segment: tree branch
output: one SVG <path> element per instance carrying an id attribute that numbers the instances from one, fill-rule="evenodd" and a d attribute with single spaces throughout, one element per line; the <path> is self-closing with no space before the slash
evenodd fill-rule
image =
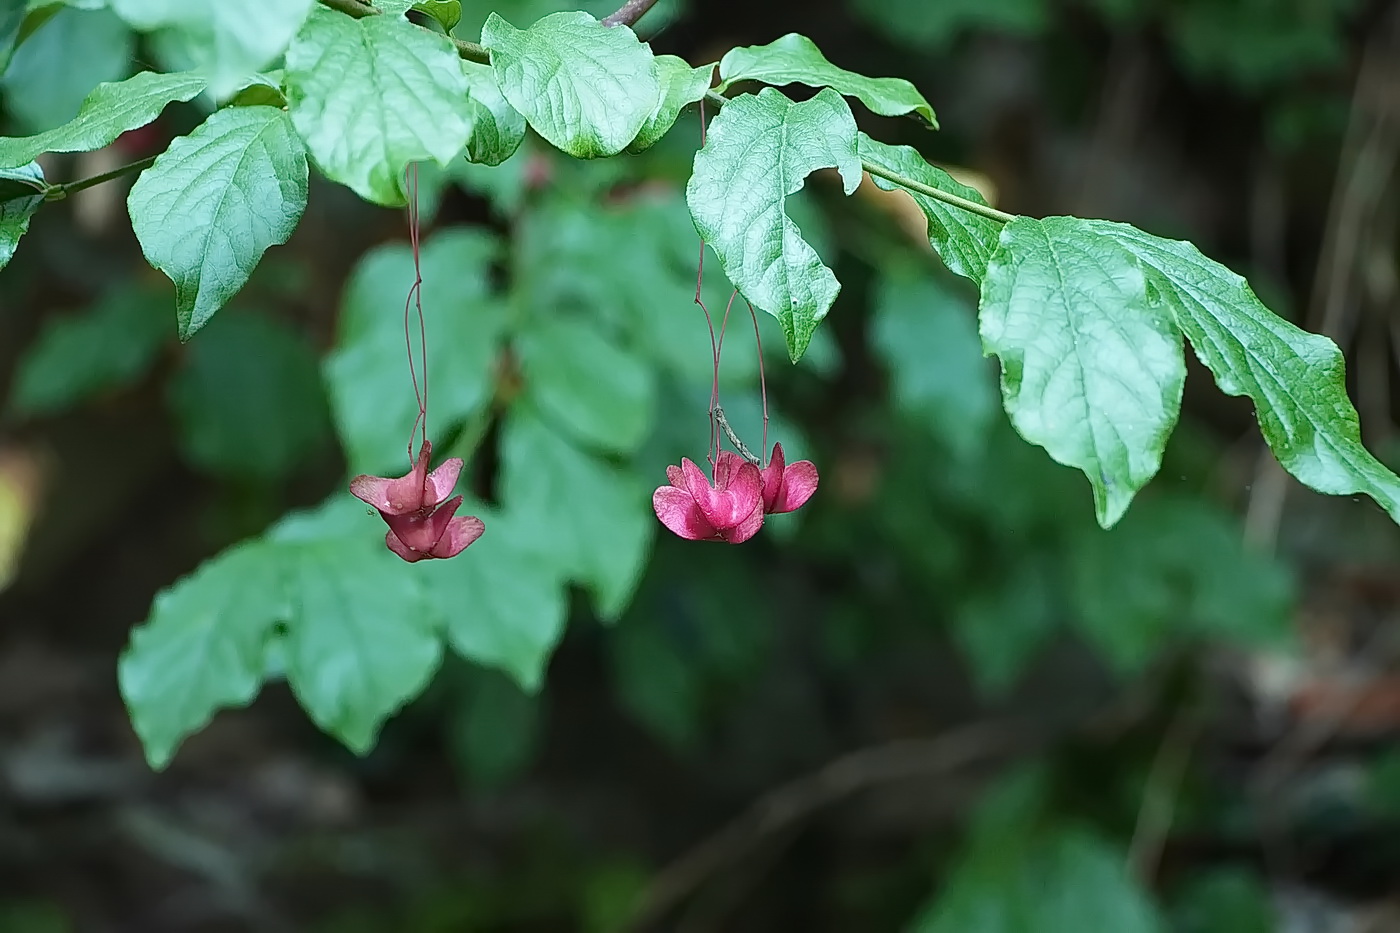
<path id="1" fill-rule="evenodd" d="M 139 173 L 153 164 L 158 156 L 150 156 L 97 175 L 67 183 L 49 186 L 44 192 L 45 200 L 61 200 L 71 194 L 126 175 Z"/>
<path id="2" fill-rule="evenodd" d="M 631 27 L 656 4 L 657 0 L 626 0 L 622 7 L 600 21 L 606 26 L 624 26 Z"/>

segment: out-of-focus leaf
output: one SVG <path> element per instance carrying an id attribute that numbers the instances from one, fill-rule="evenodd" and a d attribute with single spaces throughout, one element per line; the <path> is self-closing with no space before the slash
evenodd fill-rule
<path id="1" fill-rule="evenodd" d="M 383 547 L 382 539 L 368 536 L 345 540 L 338 537 L 291 542 L 278 556 L 287 576 L 289 610 L 285 639 L 286 678 L 299 701 L 317 725 L 360 755 L 369 751 L 385 718 L 423 691 L 439 665 L 442 648 L 437 614 L 404 563 Z"/>
<path id="2" fill-rule="evenodd" d="M 539 699 L 524 692 L 509 677 L 494 671 L 473 671 L 469 679 L 462 698 L 450 721 L 451 744 L 457 762 L 473 785 L 486 788 L 499 787 L 516 778 L 534 759 L 541 739 L 543 711 Z"/>
<path id="3" fill-rule="evenodd" d="M 221 554 L 157 596 L 148 620 L 132 632 L 130 643 L 121 658 L 118 670 L 120 688 L 133 724 L 153 769 L 163 769 L 182 740 L 208 723 L 217 709 L 247 705 L 259 691 L 264 675 L 264 653 L 275 621 L 286 614 L 287 596 L 282 568 L 275 549 L 262 542 L 252 542 Z"/>
<path id="4" fill-rule="evenodd" d="M 1056 632 L 1058 622 L 1056 611 L 1060 604 L 1047 567 L 1038 562 L 1014 569 L 1008 568 L 999 573 L 996 585 L 969 598 L 960 605 L 952 620 L 953 635 L 967 658 L 979 688 L 991 697 L 1001 697 L 1012 687 L 1028 665 Z"/>
<path id="5" fill-rule="evenodd" d="M 645 438 L 655 412 L 654 388 L 651 369 L 631 354 L 625 352 L 582 319 L 555 315 L 536 323 L 521 336 L 519 350 L 528 394 L 540 412 L 559 429 L 567 432 L 580 442 L 605 453 L 632 453 Z"/>
<path id="6" fill-rule="evenodd" d="M 319 168 L 329 178 L 351 188 L 364 199 L 387 207 L 405 204 L 404 171 L 409 162 L 433 159 L 445 166 L 462 152 L 472 129 L 465 104 L 469 87 L 458 56 L 448 39 L 395 16 L 379 15 L 356 19 L 319 6 L 314 9 L 286 54 L 286 93 L 290 117 Z"/>
<path id="7" fill-rule="evenodd" d="M 947 442 L 952 450 L 965 456 L 979 449 L 998 409 L 994 379 L 984 359 L 972 307 L 932 277 L 909 268 L 890 269 L 881 277 L 874 301 L 875 317 L 873 341 L 889 366 L 894 400 L 902 409 L 925 420 L 932 434 Z"/>
<path id="8" fill-rule="evenodd" d="M 563 634 L 568 615 L 563 575 L 532 548 L 534 530 L 506 517 L 465 504 L 461 514 L 477 514 L 487 523 L 487 533 L 472 546 L 467 560 L 426 562 L 421 573 L 426 590 L 446 620 L 446 634 L 458 654 L 482 666 L 498 669 L 513 679 L 523 691 L 534 694 L 541 689 L 548 660 Z"/>
<path id="9" fill-rule="evenodd" d="M 362 258 L 344 292 L 337 347 L 326 361 L 324 371 L 337 428 L 353 471 L 377 472 L 405 460 L 409 433 L 417 413 L 404 344 L 404 304 L 414 277 L 411 251 L 405 243 L 377 247 Z M 422 244 L 420 259 L 423 278 L 422 301 L 428 336 L 431 429 L 435 432 L 466 419 L 488 400 L 493 373 L 493 364 L 505 318 L 503 304 L 489 293 L 489 265 L 500 247 L 496 240 L 478 229 L 454 228 L 435 233 Z M 410 315 L 416 358 L 418 345 L 416 310 Z"/>
<path id="10" fill-rule="evenodd" d="M 696 154 L 693 174 L 687 186 L 687 202 L 697 229 L 719 257 L 726 275 L 755 306 L 780 320 L 792 361 L 800 359 L 819 322 L 826 316 L 840 289 L 839 283 L 784 210 L 785 199 L 800 189 L 809 173 L 824 168 L 837 167 L 849 195 L 862 178 L 854 120 L 844 98 L 827 88 L 808 101 L 796 103 L 770 87 L 754 95 L 742 95 L 726 105 L 710 124 L 706 145 Z"/>
<path id="11" fill-rule="evenodd" d="M 650 492 L 635 476 L 583 452 L 550 427 L 526 405 L 516 405 L 503 428 L 501 444 L 503 510 L 507 519 L 518 524 L 521 543 L 560 573 L 589 587 L 600 617 L 615 618 L 627 606 L 645 565 L 656 524 L 648 497 Z"/>
<path id="12" fill-rule="evenodd" d="M 668 638 L 658 619 L 638 619 L 619 626 L 608 634 L 612 668 L 612 682 L 621 702 L 630 714 L 673 748 L 683 751 L 693 748 L 700 736 L 700 719 L 703 684 L 699 667 L 686 658 Z"/>
<path id="13" fill-rule="evenodd" d="M 495 14 L 486 21 L 481 42 L 491 51 L 492 65 L 502 94 L 542 137 L 563 151 L 580 159 L 617 155 L 634 140 L 660 104 L 662 88 L 652 53 L 627 27 L 609 28 L 584 12 L 561 13 L 548 15 L 522 31 Z"/>
<path id="14" fill-rule="evenodd" d="M 179 336 L 185 341 L 205 325 L 245 284 L 267 248 L 287 241 L 300 219 L 307 202 L 308 169 L 306 153 L 285 112 L 275 106 L 229 107 L 217 112 L 187 136 L 176 139 L 138 179 L 127 197 L 132 225 L 148 262 L 168 275 L 175 284 Z"/>
<path id="15" fill-rule="evenodd" d="M 149 367 L 161 345 L 171 332 L 164 301 L 150 289 L 134 287 L 112 292 L 87 312 L 50 319 L 21 361 L 9 403 L 13 412 L 29 416 L 49 414 L 79 404 L 102 392 L 120 388 L 140 378 Z"/>
<path id="16" fill-rule="evenodd" d="M 1138 512 L 1111 533 L 1091 532 L 1078 536 L 1070 556 L 1076 614 L 1071 619 L 1085 638 L 1120 672 L 1133 673 L 1154 658 L 1173 638 L 1192 637 L 1278 644 L 1290 635 L 1291 580 L 1281 565 L 1245 549 L 1238 526 L 1198 500 L 1167 498 L 1143 502 Z"/>
<path id="17" fill-rule="evenodd" d="M 1151 901 L 1129 872 L 1125 853 L 1089 830 L 1048 820 L 1039 801 L 1045 785 L 1041 771 L 1018 772 L 994 786 L 977 810 L 971 825 L 971 838 L 939 892 L 911 926 L 912 933 L 1064 933 L 1068 931 L 1111 930 L 1115 933 L 1160 933 L 1163 926 Z"/>
<path id="18" fill-rule="evenodd" d="M 123 133 L 150 123 L 173 101 L 188 101 L 202 92 L 206 85 L 205 79 L 198 74 L 143 72 L 121 82 L 100 84 L 84 100 L 76 117 L 59 127 L 28 137 L 0 138 L 0 168 L 23 166 L 45 152 L 75 152 L 96 150 L 110 144 Z"/>
<path id="19" fill-rule="evenodd" d="M 255 3 L 228 3 L 221 0 L 109 0 L 113 10 L 133 27 L 143 31 L 159 31 L 158 40 L 178 51 L 182 66 L 207 74 L 212 95 L 221 99 L 232 93 L 247 75 L 265 68 L 282 54 L 314 5 L 314 0 L 259 0 Z"/>
<path id="20" fill-rule="evenodd" d="M 934 5 L 921 0 L 852 0 L 852 9 L 889 39 L 921 52 L 942 52 L 959 35 L 972 30 L 984 30 L 989 33 L 1027 36 L 1039 34 L 1048 24 L 1050 6 L 1043 0 L 999 0 L 990 3 L 983 0 L 942 0 Z"/>
<path id="21" fill-rule="evenodd" d="M 1174 933 L 1272 933 L 1280 929 L 1279 920 L 1266 889 L 1255 873 L 1246 869 L 1225 867 L 1197 874 L 1174 895 L 1172 912 Z"/>
<path id="22" fill-rule="evenodd" d="M 135 40 L 126 25 L 109 10 L 83 10 L 62 7 L 16 49 L 0 81 L 5 94 L 6 108 L 24 130 L 35 133 L 53 129 L 73 118 L 87 95 L 100 83 L 120 80 L 130 72 Z"/>
<path id="23" fill-rule="evenodd" d="M 817 88 L 830 87 L 843 95 L 856 97 L 876 114 L 893 117 L 916 112 L 929 126 L 936 127 L 937 123 L 932 107 L 911 82 L 901 78 L 872 78 L 837 67 L 827 60 L 811 39 L 796 33 L 789 33 L 766 45 L 733 48 L 720 61 L 720 91 L 742 81 L 757 81 L 776 86 L 798 83 Z"/>
<path id="24" fill-rule="evenodd" d="M 7 67 L 29 10 L 26 0 L 0 0 L 0 74 Z"/>
<path id="25" fill-rule="evenodd" d="M 16 447 L 0 449 L 0 592 L 9 586 L 18 568 L 29 529 L 39 510 L 43 494 L 43 477 L 38 460 L 26 450 Z"/>
<path id="26" fill-rule="evenodd" d="M 1078 218 L 1017 218 L 1004 227 L 982 284 L 980 330 L 985 350 L 1001 358 L 1003 404 L 1016 430 L 1029 442 L 1044 448 L 1055 461 L 1083 470 L 1093 490 L 1096 515 L 1101 526 L 1109 528 L 1122 517 L 1135 494 L 1157 473 L 1165 445 L 1178 416 L 1186 372 L 1180 333 L 1161 307 L 1149 299 L 1143 272 L 1128 255 L 1100 243 Z"/>
<path id="27" fill-rule="evenodd" d="M 274 480 L 293 473 L 304 458 L 324 442 L 328 433 L 327 411 L 314 351 L 301 336 L 273 318 L 247 312 L 224 315 L 212 325 L 202 339 L 189 345 L 184 366 L 170 383 L 170 402 L 179 423 L 181 446 L 191 462 L 216 474 Z"/>

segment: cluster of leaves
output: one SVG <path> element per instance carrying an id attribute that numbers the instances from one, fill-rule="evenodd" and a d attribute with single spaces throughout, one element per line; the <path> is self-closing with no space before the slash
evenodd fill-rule
<path id="1" fill-rule="evenodd" d="M 1253 398 L 1265 437 L 1289 472 L 1316 489 L 1335 494 L 1366 493 L 1400 516 L 1400 481 L 1362 447 L 1336 346 L 1271 314 L 1241 279 L 1185 243 L 1163 240 L 1122 224 L 1063 217 L 1040 219 L 1002 215 L 908 147 L 887 146 L 858 131 L 845 94 L 884 116 L 910 115 L 934 127 L 933 109 L 910 83 L 897 79 L 871 79 L 836 67 L 800 35 L 730 52 L 715 66 L 692 68 L 674 57 L 656 56 L 626 28 L 608 28 L 585 12 L 550 14 L 523 31 L 491 13 L 481 30 L 490 65 L 464 60 L 449 4 L 422 6 L 440 19 L 438 32 L 409 22 L 407 3 L 357 18 L 300 0 L 269 6 L 265 24 L 156 11 L 133 0 L 116 8 L 131 24 L 171 38 L 198 70 L 168 74 L 149 72 L 95 89 L 71 122 L 31 137 L 0 140 L 0 165 L 22 191 L 12 201 L 11 247 L 39 202 L 65 192 L 43 181 L 34 159 L 43 153 L 93 150 L 154 119 L 167 104 L 207 92 L 230 101 L 153 160 L 127 198 L 134 230 L 149 261 L 174 281 L 180 336 L 188 339 L 243 287 L 266 248 L 287 240 L 306 206 L 309 158 L 326 177 L 381 205 L 403 204 L 402 170 L 412 162 L 500 164 L 514 154 L 529 127 L 569 156 L 592 159 L 653 146 L 687 105 L 709 96 L 722 106 L 698 155 L 685 193 L 690 216 L 740 293 L 779 322 L 791 359 L 801 359 L 841 286 L 786 211 L 786 202 L 812 171 L 835 167 L 849 196 L 868 170 L 882 187 L 909 190 L 928 217 L 930 241 L 949 269 L 979 286 L 981 345 L 1002 360 L 1002 402 L 1021 436 L 1087 475 L 1101 526 L 1113 526 L 1157 469 L 1178 415 L 1185 372 L 1183 336 L 1227 392 Z M 590 585 L 605 617 L 620 611 L 646 557 L 648 533 L 633 503 L 633 482 L 593 455 L 626 456 L 639 448 L 654 406 L 648 374 L 606 335 L 559 314 L 525 329 L 483 283 L 494 246 L 477 234 L 443 232 L 425 250 L 446 292 L 427 301 L 439 306 L 431 369 L 452 375 L 437 401 L 448 424 L 477 419 L 495 393 L 497 346 L 509 341 L 518 355 L 527 391 L 503 427 L 505 515 L 522 510 L 521 527 L 547 531 L 556 577 Z M 410 421 L 406 397 L 386 402 L 364 373 L 393 364 L 389 281 L 409 279 L 405 252 L 376 253 L 349 290 L 341 343 L 328 365 L 332 406 L 353 467 L 384 467 L 400 424 Z M 141 711 L 154 706 L 135 671 L 163 669 L 144 639 L 186 609 L 166 598 L 128 656 L 124 681 L 139 726 L 159 761 L 188 726 L 152 728 Z M 417 690 L 426 674 L 417 669 L 399 690 L 359 697 L 369 711 L 344 728 L 343 695 L 323 709 L 303 685 L 313 716 L 363 748 L 381 717 Z M 525 684 L 537 684 L 541 649 L 558 638 L 553 621 L 513 670 Z M 625 558 L 603 569 L 589 538 L 606 522 L 621 522 L 612 548 Z M 262 667 L 244 651 L 244 677 L 203 706 L 242 701 Z M 771 87 L 726 98 L 725 92 L 754 83 L 820 87 L 802 103 Z M 259 639 L 292 610 L 272 599 L 254 613 Z M 595 491 L 586 508 L 564 504 L 564 476 Z M 285 68 L 253 76 L 285 49 Z M 294 578 L 284 600 L 294 604 L 302 582 Z"/>
<path id="2" fill-rule="evenodd" d="M 692 302 L 697 228 L 736 287 L 766 313 L 767 345 L 821 373 L 835 353 L 821 323 L 841 292 L 818 223 L 797 195 L 811 172 L 834 167 L 848 196 L 869 172 L 879 186 L 909 192 L 927 216 L 929 241 L 948 269 L 977 286 L 978 314 L 927 269 L 892 261 L 876 270 L 874 343 L 901 408 L 896 435 L 913 452 L 866 509 L 817 519 L 803 546 L 857 564 L 849 543 L 866 522 L 898 546 L 909 577 L 951 593 L 947 622 L 984 689 L 1006 692 L 1064 627 L 1122 673 L 1136 672 L 1181 636 L 1276 637 L 1283 628 L 1289 589 L 1277 567 L 1245 553 L 1223 515 L 1194 500 L 1153 496 L 1107 536 L 1044 491 L 1067 477 L 1005 431 L 981 351 L 1001 360 L 1001 400 L 1017 433 L 1089 478 L 1100 525 L 1119 524 L 1135 494 L 1159 471 L 1181 402 L 1185 338 L 1227 393 L 1252 397 L 1266 438 L 1290 472 L 1326 493 L 1364 492 L 1400 513 L 1400 482 L 1362 448 L 1335 346 L 1272 315 L 1239 278 L 1189 246 L 1101 220 L 1006 218 L 909 147 L 887 146 L 859 132 L 847 96 L 876 113 L 936 124 L 932 108 L 907 81 L 868 78 L 837 68 L 796 34 L 696 69 L 582 13 L 550 14 L 526 29 L 446 3 L 380 2 L 383 13 L 353 18 L 303 0 L 278 2 L 236 23 L 207 5 L 121 2 L 96 11 L 45 4 L 15 21 L 16 69 L 47 31 L 87 15 L 145 30 L 177 73 L 146 73 L 96 89 L 68 122 L 0 142 L 0 258 L 7 261 L 36 209 L 67 192 L 43 179 L 39 155 L 99 149 L 181 100 L 224 104 L 145 169 L 127 201 L 145 256 L 175 283 L 179 337 L 201 330 L 171 391 L 189 459 L 225 475 L 282 475 L 322 433 L 326 409 L 353 473 L 396 467 L 416 409 L 400 356 L 402 295 L 414 272 L 407 246 L 381 246 L 360 261 L 342 298 L 338 335 L 317 379 L 305 344 L 256 314 L 214 314 L 243 289 L 266 250 L 292 235 L 312 189 L 310 167 L 376 205 L 402 205 L 404 166 L 425 161 L 426 188 L 455 182 L 489 195 L 509 238 L 454 226 L 433 233 L 421 252 L 438 453 L 474 459 L 477 503 L 491 530 L 462 561 L 404 565 L 382 549 L 379 523 L 343 492 L 224 553 L 162 593 L 120 662 L 121 687 L 154 767 L 220 708 L 248 703 L 268 680 L 285 679 L 315 722 L 359 753 L 370 748 L 384 719 L 424 690 L 449 650 L 496 672 L 477 681 L 457 730 L 464 758 L 483 780 L 498 780 L 528 760 L 536 692 L 566 623 L 570 586 L 583 587 L 598 618 L 629 617 L 608 636 L 619 695 L 636 716 L 678 748 L 694 747 L 709 700 L 760 662 L 768 635 L 739 624 L 691 633 L 657 624 L 677 597 L 641 586 L 656 529 L 646 499 L 664 464 L 696 452 L 710 376 L 709 338 Z M 1103 833 L 996 801 L 919 928 L 1048 931 L 1120 918 L 1122 930 L 1155 930 L 1153 910 Z M 42 415 L 134 378 L 152 363 L 164 329 L 141 295 L 121 296 L 53 329 L 28 358 L 12 404 Z M 554 185 L 523 180 L 538 138 L 584 160 L 657 147 L 685 107 L 708 96 L 719 111 L 687 172 L 685 197 L 612 191 L 640 163 L 597 162 Z M 731 421 L 757 425 L 756 357 L 731 344 L 721 374 Z M 698 580 L 685 597 L 695 605 L 764 591 L 730 555 L 722 584 Z M 822 618 L 833 646 L 869 643 L 869 613 L 855 610 Z M 994 580 L 955 537 L 976 524 L 997 560 Z M 451 32 L 477 28 L 491 63 L 465 60 Z M 792 460 L 804 455 L 802 440 L 778 413 L 774 425 Z M 753 83 L 819 88 L 801 103 L 772 87 L 736 94 Z M 730 283 L 707 270 L 704 295 L 721 305 Z M 1005 891 L 1079 891 L 1053 904 Z M 438 25 L 427 29 L 402 15 L 412 7 Z"/>

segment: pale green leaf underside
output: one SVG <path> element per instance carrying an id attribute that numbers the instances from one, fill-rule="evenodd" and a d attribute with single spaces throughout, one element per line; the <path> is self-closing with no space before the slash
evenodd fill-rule
<path id="1" fill-rule="evenodd" d="M 631 143 L 658 107 L 662 89 L 653 55 L 628 27 L 606 27 L 584 12 L 559 12 L 542 18 L 523 31 L 493 13 L 482 31 L 482 42 L 489 50 L 501 93 L 541 136 L 561 150 L 580 159 L 616 155 Z"/>
<path id="2" fill-rule="evenodd" d="M 26 194 L 0 202 L 0 269 L 4 268 L 13 257 L 19 241 L 28 230 L 30 219 L 43 203 L 43 196 L 39 194 L 30 195 Z M 22 166 L 0 169 L 0 180 L 8 182 L 21 182 L 26 186 L 43 186 L 45 182 L 42 170 L 36 161 Z"/>
<path id="3" fill-rule="evenodd" d="M 134 630 L 118 665 L 119 684 L 130 716 L 152 768 L 163 769 L 184 737 L 206 725 L 217 709 L 249 704 L 263 682 L 265 648 L 271 637 L 271 624 L 283 611 L 285 590 L 281 569 L 269 557 L 266 544 L 255 542 L 227 551 L 157 597 L 149 620 Z"/>
<path id="4" fill-rule="evenodd" d="M 653 145 L 663 137 L 674 124 L 682 109 L 702 99 L 708 92 L 714 71 L 714 64 L 692 68 L 683 59 L 669 55 L 660 55 L 655 60 L 661 82 L 662 92 L 656 108 L 632 142 L 627 147 L 629 152 L 641 152 Z"/>
<path id="5" fill-rule="evenodd" d="M 1003 403 L 1016 429 L 1027 441 L 1043 447 L 1057 462 L 1083 470 L 1092 485 L 1098 522 L 1108 528 L 1121 518 L 1136 493 L 1157 473 L 1165 445 L 1178 416 L 1186 369 L 1179 334 L 1162 309 L 1149 303 L 1143 273 L 1131 256 L 1098 241 L 1078 218 L 1054 217 L 1041 220 L 1019 217 L 1004 227 L 981 289 L 980 328 L 985 351 L 1001 358 Z"/>
<path id="6" fill-rule="evenodd" d="M 505 98 L 497 85 L 494 71 L 490 66 L 463 60 L 462 66 L 469 88 L 467 106 L 472 125 L 470 136 L 467 143 L 467 156 L 470 161 L 490 166 L 499 165 L 515 153 L 523 141 L 526 133 L 526 120 Z"/>
<path id="7" fill-rule="evenodd" d="M 76 117 L 61 127 L 29 137 L 0 138 L 0 167 L 7 168 L 25 165 L 43 153 L 91 151 L 108 145 L 124 132 L 143 126 L 153 121 L 170 102 L 190 100 L 204 90 L 207 81 L 203 76 L 191 73 L 162 74 L 154 72 L 143 72 L 124 81 L 99 85 L 85 100 Z"/>
<path id="8" fill-rule="evenodd" d="M 399 468 L 406 461 L 406 431 L 417 415 L 417 405 L 403 355 L 403 309 L 407 284 L 413 282 L 414 268 L 409 246 L 398 243 L 375 248 L 358 264 L 344 291 L 336 349 L 326 359 L 324 371 L 334 419 L 352 471 L 377 472 Z M 479 228 L 448 228 L 426 239 L 420 254 L 423 308 L 428 330 L 428 363 L 434 431 L 462 422 L 489 398 L 493 361 L 505 317 L 500 301 L 489 294 L 489 266 L 500 246 Z M 416 313 L 412 324 L 416 339 Z"/>
<path id="9" fill-rule="evenodd" d="M 133 227 L 147 260 L 175 283 L 179 332 L 182 341 L 200 329 L 247 281 L 266 248 L 286 242 L 297 225 L 307 202 L 308 171 L 304 149 L 285 112 L 272 106 L 230 107 L 215 113 L 189 135 L 178 139 L 142 174 L 127 197 Z"/>
<path id="10" fill-rule="evenodd" d="M 1127 225 L 1101 221 L 1084 221 L 1083 226 L 1137 257 L 1146 276 L 1149 295 L 1177 324 L 1225 393 L 1252 397 L 1263 434 L 1282 466 L 1303 483 L 1320 492 L 1337 495 L 1366 494 L 1376 501 L 1400 523 L 1400 479 L 1368 452 L 1361 442 L 1358 416 L 1346 393 L 1343 355 L 1331 339 L 1302 330 L 1267 310 L 1240 276 L 1201 254 L 1191 243 L 1159 238 Z"/>
<path id="11" fill-rule="evenodd" d="M 844 95 L 854 96 L 875 113 L 886 116 L 898 116 L 915 112 L 931 127 L 937 127 L 936 117 L 930 104 L 909 81 L 899 78 L 872 78 L 837 67 L 827 60 L 811 39 L 796 33 L 790 33 L 766 45 L 733 48 L 720 61 L 721 91 L 740 81 L 756 81 L 777 86 L 798 83 L 818 88 L 829 87 Z"/>
<path id="12" fill-rule="evenodd" d="M 876 185 L 885 190 L 901 190 L 910 195 L 925 214 L 929 223 L 928 233 L 931 245 L 949 270 L 980 285 L 989 259 L 997 247 L 1000 223 L 901 187 L 882 178 L 871 176 Z M 859 152 L 863 160 L 905 177 L 982 204 L 986 203 L 978 191 L 954 180 L 948 173 L 929 164 L 910 146 L 888 146 L 861 133 L 859 137 Z"/>
<path id="13" fill-rule="evenodd" d="M 351 547 L 334 540 L 287 547 L 284 559 L 292 599 L 285 640 L 287 681 L 314 722 L 359 754 L 369 751 L 385 718 L 423 691 L 439 664 L 442 650 L 436 624 L 441 612 L 428 604 L 409 568 L 381 546 Z"/>
<path id="14" fill-rule="evenodd" d="M 173 44 L 194 69 L 208 76 L 211 92 L 220 100 L 232 93 L 248 75 L 266 67 L 282 54 L 313 6 L 314 0 L 260 0 L 254 3 L 230 3 L 225 0 L 111 0 L 112 9 L 134 28 L 145 31 L 161 30 L 165 40 Z"/>
<path id="15" fill-rule="evenodd" d="M 366 200 L 385 206 L 404 205 L 403 174 L 409 162 L 432 159 L 445 166 L 465 147 L 471 130 L 466 103 L 468 86 L 459 58 L 448 39 L 398 17 L 383 15 L 355 19 L 320 7 L 314 10 L 286 54 L 287 101 L 292 120 L 317 165 L 327 177 L 349 187 Z"/>
<path id="16" fill-rule="evenodd" d="M 564 632 L 567 619 L 567 600 L 563 577 L 522 543 L 523 530 L 497 516 L 483 515 L 490 532 L 470 547 L 469 560 L 423 562 L 422 577 L 428 596 L 446 617 L 448 639 L 458 653 L 476 663 L 500 669 L 512 677 L 524 691 L 534 693 L 542 687 L 547 663 Z"/>
<path id="17" fill-rule="evenodd" d="M 826 316 L 840 289 L 839 283 L 785 212 L 785 197 L 800 190 L 808 173 L 833 166 L 841 173 L 847 195 L 855 189 L 862 177 L 854 120 L 843 98 L 827 88 L 806 102 L 795 103 L 773 88 L 764 88 L 756 95 L 742 95 L 731 100 L 711 122 L 705 146 L 695 156 L 693 174 L 687 186 L 687 201 L 697 230 L 716 252 L 729 280 L 754 304 L 780 321 L 792 360 L 801 358 L 818 323 Z"/>
<path id="18" fill-rule="evenodd" d="M 506 519 L 521 528 L 519 544 L 560 575 L 585 584 L 591 591 L 600 616 L 615 619 L 626 607 L 645 567 L 656 523 L 649 501 L 649 492 L 636 477 L 582 451 L 523 404 L 515 406 L 502 432 L 503 509 Z"/>

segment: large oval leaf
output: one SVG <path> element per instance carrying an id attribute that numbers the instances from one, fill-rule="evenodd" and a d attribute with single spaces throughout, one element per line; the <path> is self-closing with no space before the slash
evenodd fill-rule
<path id="1" fill-rule="evenodd" d="M 932 107 L 911 82 L 901 78 L 872 78 L 837 67 L 827 60 L 812 40 L 797 33 L 790 33 L 766 45 L 733 48 L 720 61 L 721 90 L 741 81 L 757 81 L 776 86 L 797 83 L 819 88 L 830 87 L 842 94 L 856 97 L 875 113 L 887 116 L 915 113 L 932 128 L 938 126 Z"/>
<path id="2" fill-rule="evenodd" d="M 687 186 L 687 202 L 698 231 L 717 253 L 728 278 L 751 303 L 780 320 L 792 360 L 801 358 L 818 323 L 824 318 L 840 290 L 838 281 L 785 212 L 785 198 L 801 189 L 808 173 L 835 166 L 842 176 L 847 195 L 862 181 L 855 122 L 847 104 L 838 93 L 827 88 L 808 101 L 795 103 L 775 89 L 765 88 L 756 95 L 743 95 L 730 101 L 712 121 L 705 146 L 695 156 L 693 174 Z"/>
<path id="3" fill-rule="evenodd" d="M 175 283 L 179 336 L 186 341 L 244 286 L 267 247 L 287 242 L 300 219 L 307 201 L 308 169 L 304 148 L 284 110 L 269 106 L 229 107 L 212 115 L 189 135 L 178 139 L 141 176 L 131 190 L 127 202 L 133 228 L 148 261 Z"/>
<path id="4" fill-rule="evenodd" d="M 432 159 L 445 166 L 465 147 L 471 130 L 467 107 L 467 81 L 456 53 L 447 37 L 419 28 L 402 17 L 382 15 L 354 19 L 320 7 L 314 11 L 286 53 L 286 88 L 290 116 L 320 170 L 328 177 L 347 186 L 367 200 L 390 207 L 406 204 L 403 188 L 404 169 L 409 162 Z"/>
<path id="5" fill-rule="evenodd" d="M 627 27 L 606 27 L 585 12 L 561 12 L 544 17 L 523 31 L 493 13 L 482 31 L 482 42 L 489 50 L 501 93 L 541 136 L 563 151 L 580 159 L 616 155 L 631 143 L 656 110 L 661 97 L 661 85 L 652 52 Z"/>
<path id="6" fill-rule="evenodd" d="M 1157 473 L 1165 445 L 1178 416 L 1186 372 L 1180 334 L 1163 310 L 1148 301 L 1145 279 L 1137 262 L 1123 251 L 1103 243 L 1076 217 L 1055 217 L 1039 220 L 1020 216 L 1005 226 L 981 287 L 980 327 L 985 351 L 1001 359 L 1003 403 L 1014 426 L 1027 441 L 1043 447 L 1058 462 L 1083 470 L 1093 489 L 1098 522 L 1105 528 L 1121 519 L 1136 492 Z"/>

